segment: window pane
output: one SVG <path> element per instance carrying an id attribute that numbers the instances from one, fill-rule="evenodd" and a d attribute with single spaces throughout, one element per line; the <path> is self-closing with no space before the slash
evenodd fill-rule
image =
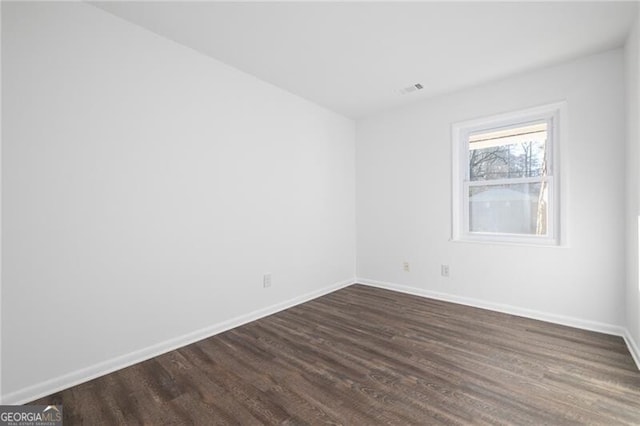
<path id="1" fill-rule="evenodd" d="M 469 181 L 477 181 L 526 177 L 540 177 L 546 175 L 545 153 L 547 142 L 547 122 L 542 123 L 530 124 L 508 129 L 487 131 L 472 134 L 469 139 Z"/>
<path id="2" fill-rule="evenodd" d="M 547 222 L 548 198 L 547 181 L 531 183 L 498 185 L 483 185 L 469 187 L 469 232 L 483 232 L 534 235 L 547 235 Z"/>

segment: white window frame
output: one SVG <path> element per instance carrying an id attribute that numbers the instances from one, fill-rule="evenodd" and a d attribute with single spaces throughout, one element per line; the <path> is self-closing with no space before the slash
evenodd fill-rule
<path id="1" fill-rule="evenodd" d="M 565 236 L 561 234 L 562 227 L 561 218 L 561 191 L 560 160 L 561 156 L 560 146 L 566 143 L 564 116 L 566 107 L 565 101 L 528 109 L 452 124 L 452 241 L 525 244 L 530 245 L 557 245 L 564 244 Z M 520 234 L 471 232 L 469 228 L 469 136 L 474 133 L 520 126 L 529 123 L 543 121 L 548 123 L 547 148 L 547 175 L 544 179 L 548 181 L 548 219 L 546 235 L 524 235 Z M 539 182 L 541 178 L 515 178 L 488 181 L 493 184 Z"/>

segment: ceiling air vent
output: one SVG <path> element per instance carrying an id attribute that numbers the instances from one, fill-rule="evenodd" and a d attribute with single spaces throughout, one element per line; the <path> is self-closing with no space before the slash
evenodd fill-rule
<path id="1" fill-rule="evenodd" d="M 419 83 L 417 83 L 410 86 L 400 89 L 400 93 L 404 95 L 415 91 L 423 89 L 423 85 Z"/>

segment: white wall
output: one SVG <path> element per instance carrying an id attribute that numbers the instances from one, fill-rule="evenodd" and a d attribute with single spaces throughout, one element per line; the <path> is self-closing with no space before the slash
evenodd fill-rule
<path id="1" fill-rule="evenodd" d="M 1 327 L 2 321 L 2 242 L 2 198 L 1 193 L 2 183 L 2 175 L 1 168 L 2 158 L 1 154 L 2 150 L 1 137 L 1 133 L 0 135 L 0 403 L 2 403 L 2 376 L 2 325 Z M 2 68 L 1 64 L 2 52 L 1 33 L 2 35 L 2 8 L 3 10 L 2 2 L 0 2 L 0 100 L 2 96 Z M 2 128 L 2 102 L 0 101 L 0 134 Z"/>
<path id="2" fill-rule="evenodd" d="M 407 290 L 601 330 L 617 330 L 624 322 L 625 247 L 624 242 L 624 148 L 625 130 L 623 55 L 621 50 L 615 50 L 475 88 L 417 103 L 405 108 L 382 113 L 359 121 L 356 128 L 357 246 L 358 259 L 357 272 L 360 281 L 390 285 Z M 563 201 L 567 216 L 568 247 L 539 247 L 451 242 L 451 152 L 450 129 L 451 123 L 554 102 L 566 100 L 569 139 L 562 142 L 567 153 L 560 166 L 567 168 L 567 193 Z M 440 277 L 440 264 L 450 264 L 450 278 Z M 410 262 L 410 272 L 403 272 L 402 261 Z"/>
<path id="3" fill-rule="evenodd" d="M 640 217 L 639 201 L 640 197 L 640 177 L 638 170 L 640 163 L 640 138 L 639 129 L 640 113 L 639 109 L 640 95 L 640 11 L 639 17 L 633 30 L 628 39 L 625 47 L 626 83 L 627 132 L 626 147 L 626 181 L 627 221 L 626 240 L 627 257 L 626 310 L 626 323 L 629 334 L 628 338 L 635 350 L 636 362 L 640 364 L 640 308 L 639 271 L 638 228 L 638 221 Z"/>
<path id="4" fill-rule="evenodd" d="M 3 106 L 2 153 L 2 350 L 2 389 L 7 403 L 26 399 L 126 361 L 132 361 L 150 347 L 159 352 L 164 343 L 243 315 L 353 279 L 355 271 L 354 122 L 83 3 L 4 3 L 2 18 L 2 98 Z M 273 272 L 273 287 L 262 289 L 262 274 Z"/>

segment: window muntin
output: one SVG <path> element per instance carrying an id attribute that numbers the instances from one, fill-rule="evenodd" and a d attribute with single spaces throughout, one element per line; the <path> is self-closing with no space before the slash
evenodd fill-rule
<path id="1" fill-rule="evenodd" d="M 454 181 L 454 240 L 530 243 L 537 244 L 559 244 L 558 221 L 559 204 L 556 175 L 558 171 L 553 161 L 557 155 L 555 145 L 558 133 L 559 109 L 557 105 L 529 113 L 524 112 L 454 125 Z"/>

